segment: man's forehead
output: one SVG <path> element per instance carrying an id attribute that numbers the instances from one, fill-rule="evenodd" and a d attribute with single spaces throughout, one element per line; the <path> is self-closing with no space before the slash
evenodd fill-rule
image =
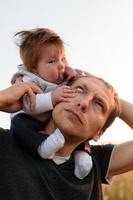
<path id="1" fill-rule="evenodd" d="M 72 83 L 73 86 L 79 84 L 83 84 L 87 86 L 85 87 L 89 87 L 91 85 L 92 90 L 94 88 L 98 88 L 99 84 L 101 86 L 99 87 L 107 88 L 109 91 L 109 87 L 107 87 L 107 86 L 103 80 L 92 76 L 81 76 L 83 77 L 79 77 L 76 81 L 74 81 L 73 85 Z"/>
<path id="2" fill-rule="evenodd" d="M 109 88 L 109 84 L 108 86 L 107 83 L 103 81 L 103 80 L 96 77 L 90 76 L 83 76 L 85 77 L 81 77 L 76 80 L 72 85 L 74 87 L 79 86 L 77 85 L 82 86 L 83 86 L 90 91 L 96 92 L 96 94 L 103 98 L 105 100 L 109 102 L 113 100 L 114 96 L 114 94 L 113 90 L 111 86 Z"/>

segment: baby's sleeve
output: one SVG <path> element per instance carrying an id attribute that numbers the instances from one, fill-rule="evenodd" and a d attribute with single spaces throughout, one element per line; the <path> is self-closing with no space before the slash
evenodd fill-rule
<path id="1" fill-rule="evenodd" d="M 47 92 L 47 93 L 36 94 L 36 103 L 34 111 L 30 111 L 30 101 L 28 96 L 26 95 L 24 95 L 23 100 L 23 108 L 25 112 L 32 114 L 37 114 L 44 113 L 48 111 L 51 111 L 53 108 L 52 99 L 51 95 L 53 94 L 51 92 Z"/>

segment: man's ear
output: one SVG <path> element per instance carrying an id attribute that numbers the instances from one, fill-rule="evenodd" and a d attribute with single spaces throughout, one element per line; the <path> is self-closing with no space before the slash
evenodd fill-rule
<path id="1" fill-rule="evenodd" d="M 101 130 L 97 131 L 97 132 L 93 137 L 92 139 L 96 142 L 99 140 L 101 135 L 102 135 L 103 131 Z"/>

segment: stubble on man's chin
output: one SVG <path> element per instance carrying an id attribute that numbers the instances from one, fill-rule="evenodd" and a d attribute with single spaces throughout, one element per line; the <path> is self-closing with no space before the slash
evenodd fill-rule
<path id="1" fill-rule="evenodd" d="M 79 143 L 79 144 L 83 142 L 83 139 L 82 138 L 77 136 L 76 134 L 76 136 L 74 135 L 70 132 L 63 130 L 65 131 L 62 131 L 63 136 L 64 134 L 65 140 L 66 142 L 71 143 Z"/>

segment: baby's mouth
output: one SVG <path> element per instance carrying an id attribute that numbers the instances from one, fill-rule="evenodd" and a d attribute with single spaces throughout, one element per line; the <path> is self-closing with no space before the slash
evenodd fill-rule
<path id="1" fill-rule="evenodd" d="M 61 83 L 64 79 L 64 74 L 59 74 L 58 79 Z"/>

